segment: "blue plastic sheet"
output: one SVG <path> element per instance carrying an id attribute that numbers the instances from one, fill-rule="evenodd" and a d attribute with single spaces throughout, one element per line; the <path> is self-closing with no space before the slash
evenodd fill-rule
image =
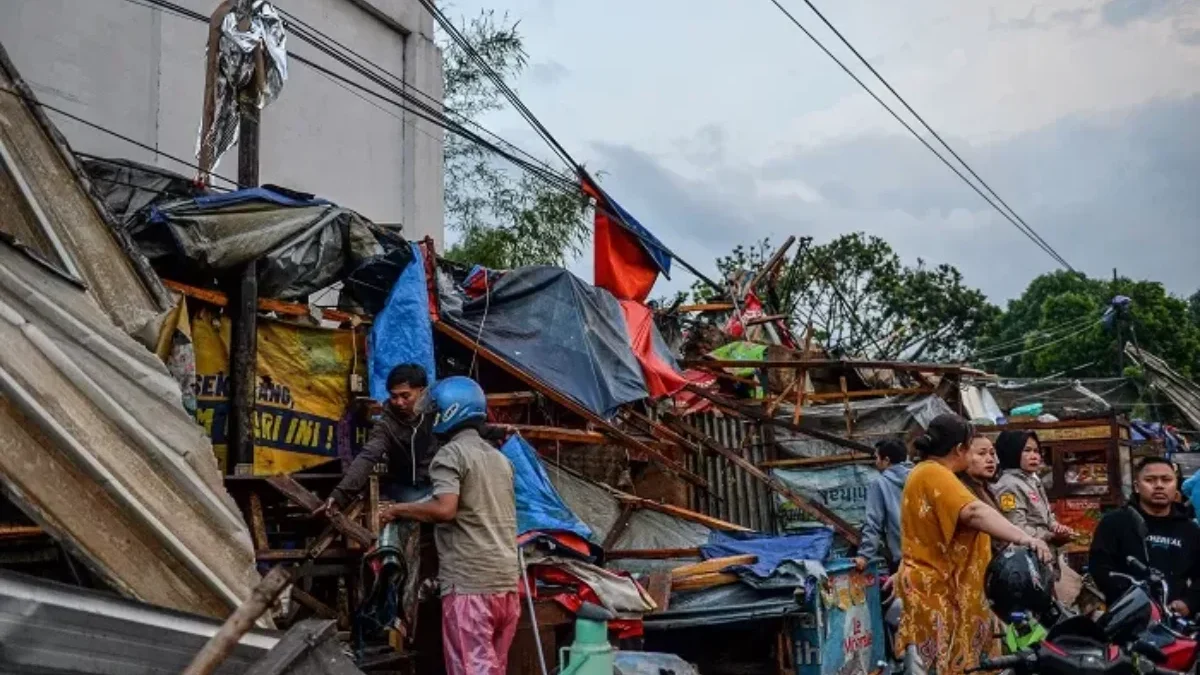
<path id="1" fill-rule="evenodd" d="M 812 574 L 822 571 L 821 562 L 828 557 L 833 542 L 833 531 L 827 528 L 813 528 L 806 533 L 778 536 L 754 533 L 734 532 L 712 532 L 708 543 L 700 548 L 701 557 L 708 559 L 745 555 L 756 555 L 758 560 L 755 564 L 730 567 L 728 571 L 739 575 L 744 582 L 759 588 L 804 587 Z"/>
<path id="2" fill-rule="evenodd" d="M 573 533 L 588 541 L 593 533 L 567 506 L 551 482 L 533 447 L 518 435 L 513 435 L 503 445 L 500 450 L 514 466 L 514 484 L 519 535 L 537 531 L 541 532 L 562 531 Z"/>
<path id="3" fill-rule="evenodd" d="M 422 251 L 417 244 L 409 243 L 414 257 L 400 274 L 392 288 L 385 307 L 375 318 L 369 337 L 369 385 L 372 398 L 381 402 L 388 398 L 386 379 L 392 368 L 403 363 L 413 363 L 424 367 L 431 387 L 436 378 L 432 330 Z"/>

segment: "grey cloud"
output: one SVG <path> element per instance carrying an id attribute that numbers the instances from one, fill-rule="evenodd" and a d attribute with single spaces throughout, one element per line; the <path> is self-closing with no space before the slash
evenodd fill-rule
<path id="1" fill-rule="evenodd" d="M 570 75 L 570 70 L 562 64 L 552 60 L 532 64 L 524 75 L 537 85 L 549 87 L 556 85 Z"/>
<path id="2" fill-rule="evenodd" d="M 609 171 L 609 191 L 667 243 L 702 269 L 711 270 L 713 259 L 740 243 L 749 243 L 764 236 L 810 235 L 821 241 L 859 229 L 886 238 L 910 264 L 919 256 L 933 264 L 946 262 L 958 265 L 968 280 L 998 301 L 1019 294 L 1034 276 L 1053 269 L 1054 263 L 984 203 L 910 137 L 865 137 L 822 147 L 795 151 L 785 159 L 742 172 L 723 171 L 715 178 L 688 181 L 652 157 L 625 145 L 594 145 L 598 165 Z M 1073 265 L 1094 276 L 1108 275 L 1115 266 L 1126 275 L 1161 280 L 1175 293 L 1192 293 L 1200 284 L 1195 258 L 1200 248 L 1200 192 L 1194 188 L 1200 169 L 1200 98 L 1152 101 L 1119 119 L 1070 118 L 1001 143 L 979 147 L 948 139 L 1013 207 Z M 755 190 L 757 179 L 801 181 L 816 188 L 823 200 L 815 204 L 796 198 L 764 197 Z"/>

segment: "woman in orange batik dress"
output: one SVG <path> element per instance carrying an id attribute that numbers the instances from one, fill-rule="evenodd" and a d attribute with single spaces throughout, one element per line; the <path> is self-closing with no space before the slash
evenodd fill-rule
<path id="1" fill-rule="evenodd" d="M 902 615 L 896 641 L 900 652 L 914 645 L 927 668 L 937 675 L 959 675 L 978 664 L 981 655 L 994 653 L 991 612 L 983 592 L 985 570 L 990 560 L 991 538 L 1032 548 L 1045 561 L 1051 554 L 1043 541 L 1035 539 L 1009 523 L 1000 513 L 977 498 L 954 474 L 966 470 L 968 445 L 975 434 L 973 427 L 957 415 L 947 414 L 936 417 L 914 445 L 924 458 L 912 472 L 903 491 L 901 512 L 902 560 L 897 590 L 902 600 Z"/>

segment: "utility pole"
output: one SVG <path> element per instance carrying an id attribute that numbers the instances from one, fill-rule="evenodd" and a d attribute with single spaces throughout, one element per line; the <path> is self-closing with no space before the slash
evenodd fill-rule
<path id="1" fill-rule="evenodd" d="M 1121 328 L 1121 316 L 1119 310 L 1113 306 L 1114 316 L 1114 326 L 1116 330 L 1117 342 L 1118 364 L 1118 370 L 1116 376 L 1121 377 L 1124 373 L 1124 347 Z M 1118 270 L 1114 266 L 1113 271 L 1113 283 L 1111 288 L 1110 299 L 1117 293 L 1118 278 Z"/>
<path id="2" fill-rule="evenodd" d="M 255 437 L 255 406 L 257 398 L 257 306 L 258 302 L 257 261 L 251 261 L 229 279 L 231 328 L 230 349 L 230 410 L 227 440 L 226 472 L 230 475 L 253 474 Z M 239 92 L 238 181 L 240 190 L 259 186 L 259 136 L 260 114 L 258 98 L 265 72 L 263 48 L 260 44 L 255 51 L 255 75 L 247 86 Z M 250 3 L 245 3 L 241 29 L 246 31 L 250 16 Z"/>

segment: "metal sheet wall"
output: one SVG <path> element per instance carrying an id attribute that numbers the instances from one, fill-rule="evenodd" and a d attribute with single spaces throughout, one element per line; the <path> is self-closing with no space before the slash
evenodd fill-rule
<path id="1" fill-rule="evenodd" d="M 761 483 L 720 455 L 706 452 L 701 455 L 688 455 L 686 463 L 688 469 L 705 478 L 709 486 L 708 491 L 697 488 L 692 489 L 692 509 L 708 515 L 763 532 L 775 532 L 774 503 L 769 490 Z M 760 425 L 742 419 L 710 413 L 691 416 L 688 422 L 701 430 L 718 444 L 736 451 L 753 464 L 758 465 L 768 459 L 769 448 L 764 442 Z"/>

